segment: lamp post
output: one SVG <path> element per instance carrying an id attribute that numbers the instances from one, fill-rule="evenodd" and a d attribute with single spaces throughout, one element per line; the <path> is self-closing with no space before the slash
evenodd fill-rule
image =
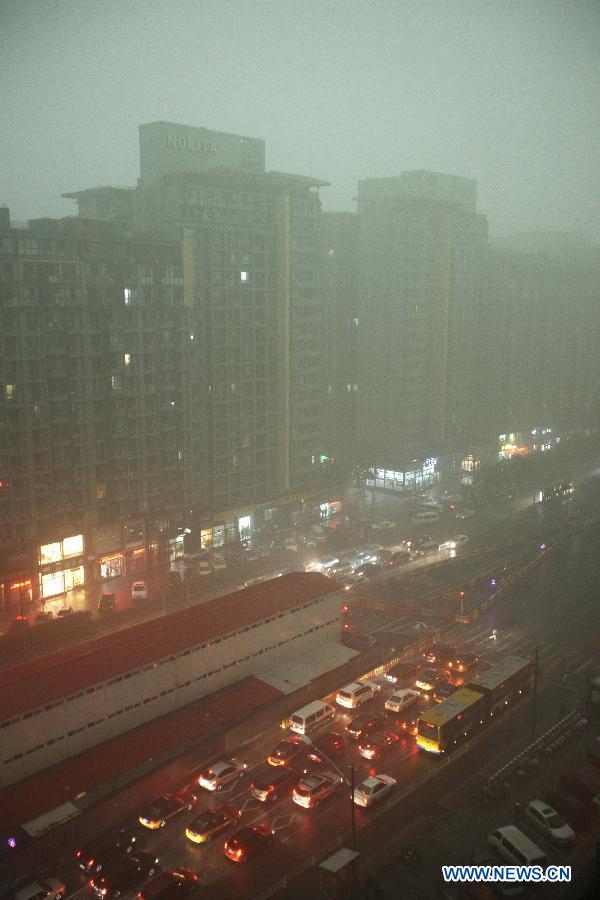
<path id="1" fill-rule="evenodd" d="M 351 810 L 352 838 L 352 850 L 356 851 L 356 815 L 354 799 L 355 781 L 355 768 L 354 764 L 349 764 L 350 774 L 350 788 Z"/>

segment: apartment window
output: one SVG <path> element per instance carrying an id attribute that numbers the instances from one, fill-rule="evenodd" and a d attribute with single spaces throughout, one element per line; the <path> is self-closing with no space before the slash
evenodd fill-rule
<path id="1" fill-rule="evenodd" d="M 6 400 L 9 401 L 15 399 L 16 391 L 16 384 L 5 384 L 5 392 Z"/>
<path id="2" fill-rule="evenodd" d="M 124 366 L 129 366 L 131 362 L 131 354 L 129 353 L 125 353 L 123 358 Z"/>
<path id="3" fill-rule="evenodd" d="M 130 288 L 124 288 L 123 293 L 123 297 L 125 305 L 129 305 L 131 301 L 132 292 Z"/>
<path id="4" fill-rule="evenodd" d="M 249 272 L 245 270 L 240 271 L 240 281 L 244 283 L 248 282 L 249 278 Z"/>

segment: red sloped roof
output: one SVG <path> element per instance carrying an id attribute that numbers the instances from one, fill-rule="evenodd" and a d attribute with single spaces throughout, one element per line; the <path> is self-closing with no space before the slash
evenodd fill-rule
<path id="1" fill-rule="evenodd" d="M 175 654 L 185 649 L 262 620 L 340 589 L 336 583 L 318 572 L 289 574 L 182 610 L 116 631 L 78 646 L 69 647 L 37 660 L 28 661 L 0 674 L 0 721 L 6 720 L 162 658 Z"/>
<path id="2" fill-rule="evenodd" d="M 279 690 L 251 676 L 222 690 L 99 745 L 83 753 L 12 785 L 0 792 L 0 821 L 4 830 L 23 823 L 106 782 L 112 778 L 147 761 L 150 752 L 154 758 L 175 746 L 197 737 L 219 725 L 229 723 L 242 715 L 267 703 L 280 695 Z"/>

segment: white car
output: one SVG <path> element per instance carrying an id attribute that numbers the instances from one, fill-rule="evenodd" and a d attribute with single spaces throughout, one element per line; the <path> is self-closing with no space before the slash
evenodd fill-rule
<path id="1" fill-rule="evenodd" d="M 393 694 L 385 700 L 385 709 L 398 713 L 402 712 L 415 704 L 420 697 L 419 693 L 417 691 L 410 689 L 403 689 L 393 693 Z"/>
<path id="2" fill-rule="evenodd" d="M 454 537 L 446 541 L 440 545 L 439 550 L 453 550 L 465 546 L 469 541 L 469 537 L 466 535 L 455 535 Z"/>
<path id="3" fill-rule="evenodd" d="M 202 787 L 211 791 L 220 790 L 226 785 L 243 776 L 247 768 L 247 764 L 235 759 L 221 760 L 216 762 L 201 773 L 198 779 L 198 784 Z"/>
<path id="4" fill-rule="evenodd" d="M 396 786 L 397 782 L 393 777 L 385 774 L 379 774 L 381 775 L 371 776 L 364 780 L 359 786 L 354 789 L 353 799 L 355 804 L 365 807 L 369 807 L 386 795 Z"/>
<path id="5" fill-rule="evenodd" d="M 558 813 L 555 809 L 551 807 L 544 801 L 538 799 L 530 801 L 525 810 L 525 815 L 530 823 L 541 832 L 556 842 L 561 844 L 570 843 L 575 840 L 575 832 Z"/>
<path id="6" fill-rule="evenodd" d="M 201 559 L 197 565 L 197 571 L 200 576 L 204 576 L 212 574 L 212 567 L 211 562 L 207 559 Z"/>
<path id="7" fill-rule="evenodd" d="M 226 563 L 226 559 L 224 555 L 220 553 L 213 553 L 212 564 L 213 571 L 225 571 L 227 567 Z"/>
<path id="8" fill-rule="evenodd" d="M 290 551 L 297 552 L 298 550 L 298 543 L 296 539 L 292 537 L 288 537 L 284 539 L 283 548 Z"/>
<path id="9" fill-rule="evenodd" d="M 142 600 L 144 601 L 148 599 L 147 584 L 143 581 L 135 581 L 132 585 L 131 592 L 131 596 L 133 601 L 137 601 Z"/>
<path id="10" fill-rule="evenodd" d="M 14 893 L 14 900 L 60 900 L 66 892 L 66 887 L 63 883 L 56 879 L 48 878 L 48 879 L 32 882 L 21 888 Z"/>
<path id="11" fill-rule="evenodd" d="M 353 709 L 357 708 L 374 697 L 376 693 L 380 690 L 381 686 L 375 682 L 365 681 L 348 684 L 338 690 L 336 697 L 336 702 L 342 706 Z"/>

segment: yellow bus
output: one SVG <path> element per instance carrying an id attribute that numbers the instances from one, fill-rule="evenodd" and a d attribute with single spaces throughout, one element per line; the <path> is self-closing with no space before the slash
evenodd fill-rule
<path id="1" fill-rule="evenodd" d="M 421 749 L 437 754 L 445 753 L 466 737 L 482 724 L 485 716 L 485 698 L 480 692 L 466 688 L 461 688 L 440 704 L 426 711 L 418 720 L 416 742 Z"/>

